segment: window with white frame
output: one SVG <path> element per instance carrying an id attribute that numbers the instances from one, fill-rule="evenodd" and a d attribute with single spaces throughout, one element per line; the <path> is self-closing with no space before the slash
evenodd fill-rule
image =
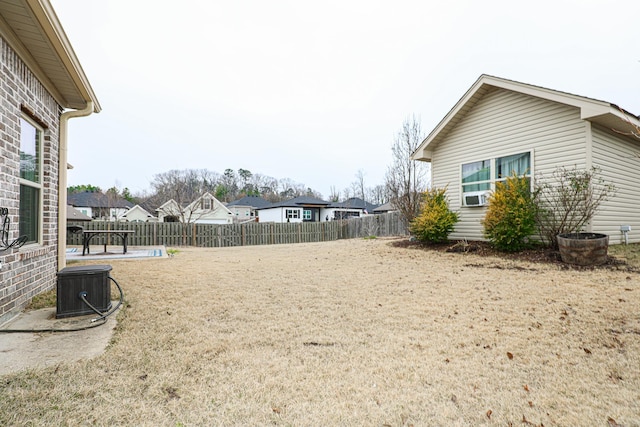
<path id="1" fill-rule="evenodd" d="M 491 160 L 483 160 L 462 165 L 462 192 L 465 193 L 480 191 L 486 191 L 490 190 L 491 180 Z"/>
<path id="2" fill-rule="evenodd" d="M 531 152 L 525 152 L 512 155 L 478 161 L 462 164 L 461 177 L 462 196 L 463 206 L 481 206 L 485 205 L 488 199 L 488 192 L 495 187 L 495 182 L 503 181 L 514 173 L 518 176 L 525 177 L 530 180 L 531 174 Z"/>
<path id="3" fill-rule="evenodd" d="M 212 201 L 210 198 L 206 197 L 202 199 L 201 205 L 203 210 L 211 210 L 212 206 Z"/>
<path id="4" fill-rule="evenodd" d="M 42 157 L 43 133 L 42 129 L 30 120 L 21 117 L 20 122 L 20 196 L 19 219 L 19 234 L 27 236 L 27 243 L 39 243 L 41 240 L 42 218 Z"/>
<path id="5" fill-rule="evenodd" d="M 297 209 L 286 209 L 285 213 L 285 217 L 288 219 L 299 219 L 300 217 L 300 211 Z"/>
<path id="6" fill-rule="evenodd" d="M 529 152 L 517 154 L 503 157 L 495 159 L 495 181 L 502 181 L 515 173 L 516 176 L 530 178 L 531 170 L 531 156 Z"/>
<path id="7" fill-rule="evenodd" d="M 303 219 L 304 221 L 308 221 L 312 220 L 312 214 L 311 210 L 307 209 L 306 209 L 304 210 L 303 211 Z"/>

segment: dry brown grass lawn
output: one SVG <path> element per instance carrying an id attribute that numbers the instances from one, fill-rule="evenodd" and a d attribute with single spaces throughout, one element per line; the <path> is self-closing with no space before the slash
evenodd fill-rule
<path id="1" fill-rule="evenodd" d="M 640 426 L 640 274 L 616 269 L 566 270 L 556 265 L 391 246 L 388 238 L 309 244 L 210 249 L 183 249 L 171 259 L 111 262 L 113 274 L 125 290 L 127 302 L 111 345 L 103 356 L 87 361 L 0 377 L 0 425 L 126 425 L 171 426 L 229 425 L 356 426 L 465 426 L 490 425 L 599 426 Z"/>

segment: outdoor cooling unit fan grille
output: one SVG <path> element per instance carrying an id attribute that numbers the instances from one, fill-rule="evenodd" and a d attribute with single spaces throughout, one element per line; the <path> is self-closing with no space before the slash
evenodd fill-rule
<path id="1" fill-rule="evenodd" d="M 86 266 L 65 267 L 57 275 L 57 305 L 56 318 L 60 318 L 85 315 L 90 314 L 96 314 L 79 296 L 81 292 L 86 292 L 86 300 L 102 313 L 111 310 L 110 285 L 109 271 L 113 268 L 109 265 L 91 265 Z"/>

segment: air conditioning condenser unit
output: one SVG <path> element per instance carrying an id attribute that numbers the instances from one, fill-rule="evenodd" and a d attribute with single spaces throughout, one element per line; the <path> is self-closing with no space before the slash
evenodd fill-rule
<path id="1" fill-rule="evenodd" d="M 112 268 L 110 265 L 89 265 L 85 266 L 80 266 L 66 267 L 57 273 L 57 303 L 56 318 L 60 318 L 93 314 L 97 313 L 83 301 L 81 295 L 94 307 L 99 311 L 103 313 L 109 311 L 112 306 L 111 299 L 110 272 Z"/>

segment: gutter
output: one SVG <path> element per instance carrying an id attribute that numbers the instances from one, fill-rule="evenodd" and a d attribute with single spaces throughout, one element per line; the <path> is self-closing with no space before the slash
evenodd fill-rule
<path id="1" fill-rule="evenodd" d="M 58 186 L 59 184 L 58 193 L 58 271 L 62 269 L 66 266 L 66 240 L 67 202 L 67 170 L 68 158 L 67 154 L 68 150 L 67 138 L 68 120 L 72 118 L 90 116 L 94 110 L 94 105 L 93 101 L 87 101 L 85 108 L 81 110 L 72 110 L 63 112 L 60 117 L 59 136 L 59 143 Z"/>

